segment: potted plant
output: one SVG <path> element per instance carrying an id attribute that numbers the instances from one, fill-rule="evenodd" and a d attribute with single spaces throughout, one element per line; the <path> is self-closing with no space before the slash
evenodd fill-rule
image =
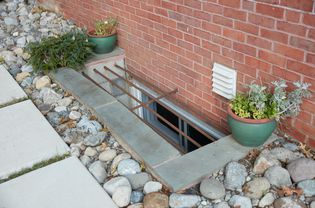
<path id="1" fill-rule="evenodd" d="M 287 92 L 287 83 L 283 80 L 272 82 L 274 87 L 273 91 L 264 86 L 258 85 L 253 83 L 247 86 L 248 90 L 247 93 L 237 94 L 228 107 L 228 126 L 229 124 L 233 136 L 236 141 L 245 146 L 258 146 L 264 143 L 269 138 L 276 127 L 278 122 L 288 117 L 298 116 L 303 98 L 307 98 L 311 96 L 311 94 L 308 90 L 309 85 L 311 84 L 299 82 L 294 82 L 295 89 L 291 92 Z"/>
<path id="2" fill-rule="evenodd" d="M 94 45 L 94 52 L 98 54 L 102 54 L 112 52 L 114 49 L 116 45 L 117 39 L 117 30 L 118 22 L 117 18 L 109 17 L 107 17 L 107 18 L 103 20 L 99 20 L 95 22 L 95 28 L 88 33 L 89 37 L 89 42 L 93 43 Z"/>

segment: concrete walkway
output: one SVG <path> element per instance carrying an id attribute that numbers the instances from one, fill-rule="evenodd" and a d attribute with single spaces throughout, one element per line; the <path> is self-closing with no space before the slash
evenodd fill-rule
<path id="1" fill-rule="evenodd" d="M 0 180 L 6 179 L 12 174 L 17 173 L 26 168 L 32 168 L 34 164 L 46 161 L 57 156 L 66 155 L 69 151 L 68 147 L 49 123 L 32 102 L 31 100 L 24 100 L 28 98 L 25 93 L 2 65 L 0 65 L 0 162 Z M 6 182 L 0 184 L 0 208 L 56 208 L 54 207 L 63 208 L 73 207 L 80 208 L 118 208 L 105 191 L 77 158 L 71 157 L 33 171 Z"/>

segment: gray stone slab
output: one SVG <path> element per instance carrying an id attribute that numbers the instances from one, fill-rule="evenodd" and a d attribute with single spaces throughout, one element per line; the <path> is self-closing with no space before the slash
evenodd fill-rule
<path id="1" fill-rule="evenodd" d="M 166 141 L 159 135 L 149 127 L 135 115 L 129 111 L 126 107 L 119 103 L 113 103 L 96 109 L 96 112 L 106 125 L 110 128 L 112 132 L 123 146 L 135 154 L 148 165 L 152 168 L 168 161 L 179 157 L 180 155 L 179 151 Z"/>
<path id="2" fill-rule="evenodd" d="M 24 168 L 30 167 L 36 163 L 43 161 L 58 155 L 62 155 L 68 152 L 68 147 L 59 136 L 44 117 L 30 100 L 28 100 L 9 106 L 0 109 L 0 165 L 0 179 L 6 178 L 7 176 Z"/>
<path id="3" fill-rule="evenodd" d="M 243 146 L 239 144 L 235 141 L 231 135 L 226 137 L 222 138 L 217 141 L 207 145 L 194 151 L 184 155 L 174 160 L 168 162 L 154 169 L 155 174 L 166 184 L 175 192 L 181 190 L 188 188 L 198 183 L 206 177 L 210 176 L 213 172 L 217 171 L 225 166 L 228 162 L 232 161 L 236 161 L 245 157 L 252 148 Z M 274 140 L 276 136 L 272 135 L 266 143 L 268 143 Z"/>
<path id="4" fill-rule="evenodd" d="M 5 105 L 16 100 L 27 98 L 27 96 L 20 86 L 18 84 L 6 69 L 3 65 L 0 65 L 0 105 Z"/>
<path id="5" fill-rule="evenodd" d="M 68 69 L 64 68 L 63 69 L 59 69 L 58 72 L 52 74 L 52 76 L 56 82 L 58 82 L 63 88 L 71 93 L 85 104 L 91 108 L 96 108 L 100 106 L 110 104 L 118 101 L 112 96 L 101 89 L 89 80 L 86 78 L 80 73 L 72 69 Z"/>
<path id="6" fill-rule="evenodd" d="M 85 67 L 88 68 L 101 64 L 102 64 L 114 61 L 120 61 L 120 60 L 125 58 L 125 53 L 123 49 L 118 47 L 116 47 L 111 53 L 103 54 L 93 54 L 93 56 L 85 63 Z"/>
<path id="7" fill-rule="evenodd" d="M 96 181 L 76 157 L 71 157 L 52 164 L 16 178 L 0 185 L 0 207 L 7 208 L 118 208 L 105 191 Z"/>

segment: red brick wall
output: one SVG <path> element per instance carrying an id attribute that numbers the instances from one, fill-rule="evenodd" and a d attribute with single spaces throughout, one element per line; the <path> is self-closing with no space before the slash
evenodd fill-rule
<path id="1" fill-rule="evenodd" d="M 93 27 L 93 22 L 108 15 L 116 16 L 120 19 L 119 34 L 119 45 L 126 50 L 128 67 L 138 75 L 162 89 L 167 90 L 175 88 L 180 89 L 175 99 L 192 111 L 199 112 L 201 117 L 206 121 L 227 131 L 226 118 L 226 112 L 227 100 L 211 92 L 211 69 L 214 61 L 236 69 L 238 73 L 238 90 L 242 89 L 243 85 L 249 83 L 253 80 L 265 82 L 269 82 L 280 77 L 290 81 L 300 80 L 312 83 L 311 91 L 315 92 L 315 10 L 313 0 L 191 0 L 56 0 L 57 4 L 65 17 L 73 20 L 81 26 Z M 302 141 L 311 143 L 315 147 L 315 95 L 311 100 L 305 101 L 302 107 L 303 111 L 297 119 L 289 120 L 290 128 L 287 132 Z"/>

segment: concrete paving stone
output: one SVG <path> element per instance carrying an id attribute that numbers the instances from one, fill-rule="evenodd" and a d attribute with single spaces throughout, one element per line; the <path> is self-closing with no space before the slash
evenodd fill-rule
<path id="1" fill-rule="evenodd" d="M 0 185 L 0 207 L 3 208 L 80 208 L 118 208 L 105 191 L 96 181 L 92 176 L 76 157 L 71 157 L 31 172 L 11 180 Z"/>
<path id="2" fill-rule="evenodd" d="M 105 105 L 112 103 L 119 102 L 115 98 L 106 92 L 101 89 L 92 82 L 86 78 L 80 73 L 72 69 L 63 68 L 58 70 L 58 72 L 52 74 L 52 76 L 56 82 L 60 83 L 64 88 L 65 90 L 69 91 L 72 95 L 76 97 L 89 107 L 94 109 L 100 106 Z"/>
<path id="3" fill-rule="evenodd" d="M 58 155 L 62 155 L 68 152 L 68 147 L 40 112 L 30 100 L 28 100 L 9 106 L 0 109 L 0 133 L 1 131 L 0 140 L 0 179 L 6 178 L 11 174 L 19 171 L 24 168 L 31 167 L 36 163 L 46 160 Z"/>
<path id="4" fill-rule="evenodd" d="M 157 167 L 153 170 L 161 180 L 176 192 L 192 186 L 198 183 L 206 177 L 210 176 L 213 172 L 217 171 L 222 168 L 231 161 L 236 161 L 246 156 L 252 148 L 243 146 L 236 142 L 231 135 L 219 139 L 218 141 L 217 141 L 202 147 L 192 152 L 186 154 L 178 158 L 163 164 Z M 276 137 L 275 135 L 272 135 L 266 143 L 272 142 Z"/>
<path id="5" fill-rule="evenodd" d="M 0 65 L 0 105 L 4 105 L 19 99 L 27 98 L 27 96 L 26 94 L 14 79 L 6 69 L 3 65 Z"/>
<path id="6" fill-rule="evenodd" d="M 113 103 L 96 109 L 96 112 L 106 125 L 110 128 L 112 132 L 124 147 L 138 156 L 139 159 L 143 160 L 147 164 L 154 167 L 168 161 L 180 157 L 180 152 L 170 144 L 166 141 L 159 135 L 136 116 L 132 113 L 124 106 L 120 103 Z"/>

